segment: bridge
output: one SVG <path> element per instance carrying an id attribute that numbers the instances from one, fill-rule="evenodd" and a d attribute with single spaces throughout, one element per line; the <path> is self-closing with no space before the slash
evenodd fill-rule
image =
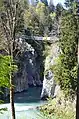
<path id="1" fill-rule="evenodd" d="M 53 35 L 52 37 L 44 37 L 34 36 L 30 35 L 32 36 L 28 35 L 30 36 L 26 35 L 23 35 L 19 38 L 17 38 L 18 42 L 22 44 L 25 40 L 28 44 L 30 44 L 36 51 L 40 51 L 38 50 L 43 51 L 44 50 L 45 44 L 43 43 L 47 43 L 49 45 L 56 43 L 59 41 L 59 38 Z"/>
<path id="2" fill-rule="evenodd" d="M 34 41 L 38 42 L 43 41 L 41 42 L 46 41 L 50 43 L 51 43 L 51 44 L 59 41 L 59 38 L 57 36 L 53 35 L 54 36 L 50 37 L 45 36 L 47 37 L 37 36 L 32 36 L 22 35 L 22 37 L 21 38 L 26 40 L 26 42 L 31 43 L 36 42 Z"/>

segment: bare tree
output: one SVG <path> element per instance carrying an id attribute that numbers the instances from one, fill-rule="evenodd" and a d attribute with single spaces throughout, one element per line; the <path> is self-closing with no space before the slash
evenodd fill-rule
<path id="1" fill-rule="evenodd" d="M 13 64 L 16 52 L 15 54 L 15 52 L 17 48 L 16 41 L 15 41 L 17 36 L 21 34 L 22 32 L 23 26 L 24 28 L 23 15 L 24 11 L 22 5 L 23 1 L 19 0 L 4 0 L 3 2 L 3 6 L 1 11 L 0 12 L 1 13 L 0 16 L 0 31 L 1 31 L 0 35 L 1 33 L 0 37 L 1 35 L 0 42 L 0 47 L 1 45 L 3 50 L 5 49 L 7 53 L 10 56 L 11 60 L 10 58 L 11 63 L 10 61 L 10 66 L 13 66 Z M 10 77 L 10 95 L 11 111 L 11 119 L 15 119 L 15 114 L 14 99 L 14 88 L 13 73 L 11 70 L 9 75 Z"/>

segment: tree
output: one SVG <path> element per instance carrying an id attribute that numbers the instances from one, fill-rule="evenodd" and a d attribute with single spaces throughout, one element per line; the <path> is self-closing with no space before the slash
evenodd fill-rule
<path id="1" fill-rule="evenodd" d="M 0 55 L 0 89 L 3 87 L 7 87 L 8 89 L 10 85 L 9 84 L 9 70 L 10 72 L 9 59 L 10 59 L 9 56 L 6 56 Z M 0 108 L 0 113 L 3 113 L 1 112 L 6 111 L 6 108 Z M 0 90 L 0 96 L 1 94 L 0 99 L 2 98 L 3 91 L 1 90 Z M 2 102 L 4 101 L 0 100 L 0 104 L 4 103 Z"/>
<path id="2" fill-rule="evenodd" d="M 2 99 L 2 95 L 4 95 L 5 91 L 4 93 L 2 89 L 1 91 L 1 89 L 8 88 L 10 87 L 9 77 L 10 73 L 10 71 L 14 72 L 16 69 L 17 68 L 16 65 L 12 65 L 14 66 L 10 67 L 10 61 L 11 63 L 10 59 L 11 60 L 10 56 L 3 55 L 1 52 L 0 56 L 0 94 L 1 94 L 0 99 Z M 3 110 L 4 112 L 5 110 L 4 109 L 6 108 L 1 108 L 0 111 L 1 114 Z M 4 102 L 5 101 L 0 100 L 0 104 Z"/>
<path id="3" fill-rule="evenodd" d="M 69 9 L 71 12 L 72 13 L 75 15 L 77 22 L 76 20 L 77 24 L 77 29 L 78 39 L 79 37 L 79 1 L 77 0 L 78 1 L 72 0 L 66 0 L 66 4 L 65 2 L 67 8 L 68 6 L 69 8 Z M 76 102 L 76 119 L 79 119 L 79 76 L 77 71 L 77 84 L 76 97 L 77 97 Z M 77 42 L 78 48 L 79 46 Z M 78 50 L 77 52 L 79 52 Z M 79 55 L 79 54 L 78 53 L 78 55 Z"/>
<path id="4" fill-rule="evenodd" d="M 34 35 L 39 36 L 44 36 L 45 34 L 48 35 L 50 27 L 51 25 L 52 27 L 52 20 L 49 13 L 48 7 L 43 4 L 45 3 L 41 3 L 39 2 L 36 7 L 31 6 L 31 7 L 28 8 L 30 9 L 26 10 L 24 17 L 26 26 L 31 30 Z"/>
<path id="5" fill-rule="evenodd" d="M 79 2 L 76 2 L 76 7 L 75 5 L 76 9 L 75 11 L 77 11 L 73 13 L 76 13 L 76 17 L 78 26 L 77 25 L 78 33 L 78 52 L 77 50 L 78 54 L 77 53 L 78 57 L 78 66 L 77 79 L 77 94 L 76 98 L 77 96 L 76 103 L 76 119 L 79 119 Z"/>
<path id="6" fill-rule="evenodd" d="M 76 3 L 74 2 L 73 6 L 72 7 L 71 5 L 72 9 L 71 8 L 67 10 L 64 12 L 61 20 L 60 33 L 60 42 L 59 47 L 60 45 L 61 52 L 58 59 L 57 60 L 57 64 L 54 68 L 55 78 L 57 80 L 61 87 L 64 91 L 67 97 L 67 95 L 68 95 L 72 96 L 77 94 L 76 109 L 76 119 L 79 119 L 79 86 L 78 73 L 77 75 L 78 71 L 78 64 L 77 60 L 78 48 L 79 28 L 79 19 L 77 15 L 78 14 L 73 14 L 76 13 L 77 8 L 73 9 L 73 7 L 74 7 Z"/>
<path id="7" fill-rule="evenodd" d="M 41 2 L 45 4 L 47 7 L 48 5 L 48 1 L 46 0 L 41 0 Z"/>
<path id="8" fill-rule="evenodd" d="M 71 7 L 73 3 L 75 0 L 65 0 L 65 6 L 67 7 Z"/>
<path id="9" fill-rule="evenodd" d="M 33 34 L 35 35 L 42 34 L 40 33 L 39 32 L 39 20 L 35 10 L 35 7 L 31 6 L 30 6 L 28 10 L 25 11 L 24 19 L 25 21 L 26 26 L 30 29 Z M 42 32 L 42 31 L 41 30 L 41 32 Z"/>
<path id="10" fill-rule="evenodd" d="M 37 14 L 39 19 L 39 23 L 40 31 L 42 30 L 43 32 L 43 36 L 48 34 L 49 30 L 50 29 L 48 29 L 52 21 L 51 20 L 49 13 L 49 11 L 47 5 L 46 7 L 44 3 L 39 3 L 36 8 L 36 14 Z"/>
<path id="11" fill-rule="evenodd" d="M 74 15 L 67 12 L 62 18 L 62 20 L 60 28 L 61 29 L 60 34 L 60 39 L 59 44 L 61 51 L 61 52 L 57 61 L 58 62 L 54 70 L 55 72 L 55 77 L 56 79 L 59 83 L 61 87 L 68 96 L 69 94 L 72 95 L 74 91 L 75 92 L 76 91 L 77 83 L 77 67 L 78 69 L 77 65 L 78 67 L 77 60 L 77 47 L 78 49 L 77 45 L 78 41 L 77 26 L 77 24 L 78 26 L 77 21 Z"/>
<path id="12" fill-rule="evenodd" d="M 1 12 L 0 21 L 1 25 L 0 23 L 0 29 L 3 40 L 2 38 L 2 42 L 0 42 L 1 47 L 2 46 L 5 46 L 7 54 L 10 56 L 10 67 L 12 67 L 13 66 L 14 68 L 14 60 L 15 56 L 17 52 L 16 53 L 17 46 L 15 41 L 17 36 L 21 35 L 22 31 L 24 27 L 23 16 L 24 10 L 22 6 L 23 5 L 22 2 L 24 1 L 16 0 L 4 0 L 3 2 L 3 6 Z M 12 114 L 11 115 L 12 117 L 10 118 L 15 119 L 15 115 L 14 100 L 14 82 L 13 80 L 14 76 L 14 72 L 10 69 L 9 73 L 10 85 L 10 95 L 11 111 Z M 4 50 L 4 47 L 3 48 Z"/>
<path id="13" fill-rule="evenodd" d="M 9 65 L 10 61 L 10 57 L 8 56 L 6 56 L 0 55 L 0 88 L 2 85 L 2 87 L 6 86 L 7 88 L 9 85 L 9 75 L 10 69 Z M 7 69 L 8 69 L 8 70 L 7 71 Z"/>
<path id="14" fill-rule="evenodd" d="M 1 8 L 3 4 L 3 0 L 1 0 L 0 3 L 0 8 Z"/>
<path id="15" fill-rule="evenodd" d="M 50 0 L 49 5 L 49 10 L 50 12 L 54 12 L 55 11 L 55 7 L 52 0 Z"/>
<path id="16" fill-rule="evenodd" d="M 58 3 L 56 6 L 56 16 L 57 20 L 60 18 L 62 14 L 64 9 L 62 5 L 63 4 Z"/>

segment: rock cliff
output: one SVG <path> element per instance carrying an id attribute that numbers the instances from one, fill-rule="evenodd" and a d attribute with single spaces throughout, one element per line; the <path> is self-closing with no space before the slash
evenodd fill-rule
<path id="1" fill-rule="evenodd" d="M 51 70 L 51 66 L 55 64 L 56 62 L 56 58 L 57 58 L 59 53 L 59 49 L 58 42 L 57 43 L 56 41 L 52 43 L 49 47 L 49 51 L 47 52 L 49 52 L 46 58 L 45 63 L 45 72 L 44 76 L 43 85 L 41 96 L 41 99 L 44 99 L 48 97 L 52 97 L 52 98 L 56 96 L 59 88 L 59 86 L 57 86 L 54 79 L 54 75 L 52 71 Z"/>
<path id="2" fill-rule="evenodd" d="M 30 44 L 26 43 L 26 50 L 24 51 L 16 58 L 19 69 L 18 67 L 18 71 L 15 76 L 14 80 L 15 88 L 15 92 L 21 92 L 25 90 L 27 90 L 28 86 L 42 86 L 41 75 L 40 77 L 41 71 L 41 64 L 42 60 L 40 56 L 38 56 L 37 52 L 35 50 Z M 41 60 L 39 63 L 39 59 Z"/>

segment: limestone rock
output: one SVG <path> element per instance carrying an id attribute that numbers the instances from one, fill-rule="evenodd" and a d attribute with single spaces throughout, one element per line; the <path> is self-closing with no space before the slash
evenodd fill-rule
<path id="1" fill-rule="evenodd" d="M 40 71 L 41 71 L 40 67 L 40 63 L 38 61 L 37 56 L 39 59 L 38 55 L 33 47 L 27 43 L 24 45 L 26 46 L 26 50 L 21 52 L 20 56 L 19 56 L 16 58 L 17 62 L 17 64 L 19 64 L 18 72 L 16 74 L 14 80 L 15 88 L 15 92 L 21 92 L 28 89 L 28 86 L 40 86 L 42 85 L 42 81 L 40 79 Z"/>
<path id="2" fill-rule="evenodd" d="M 47 97 L 52 97 L 52 98 L 56 96 L 59 89 L 59 87 L 57 87 L 54 79 L 54 75 L 52 71 L 51 70 L 51 66 L 53 66 L 56 62 L 56 58 L 58 57 L 59 53 L 59 49 L 58 42 L 54 42 L 56 43 L 52 43 L 50 47 L 49 55 L 46 57 L 45 64 L 45 73 L 44 75 L 43 86 L 41 95 L 41 99 L 45 99 Z"/>

